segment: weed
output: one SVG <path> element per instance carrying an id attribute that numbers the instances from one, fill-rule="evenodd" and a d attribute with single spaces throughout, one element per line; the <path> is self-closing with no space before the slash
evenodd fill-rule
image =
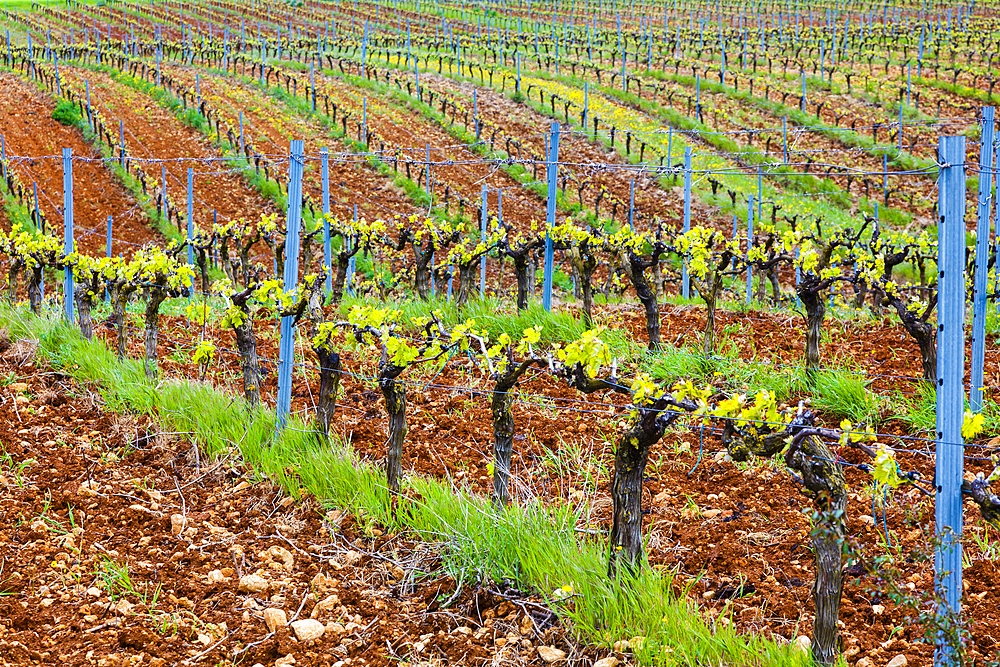
<path id="1" fill-rule="evenodd" d="M 879 399 L 867 389 L 863 374 L 847 371 L 829 370 L 818 373 L 812 388 L 813 406 L 836 417 L 849 419 L 854 423 L 874 423 L 879 413 Z"/>
<path id="2" fill-rule="evenodd" d="M 81 121 L 81 116 L 77 105 L 65 99 L 59 99 L 55 108 L 52 113 L 52 118 L 63 125 L 72 126 Z"/>

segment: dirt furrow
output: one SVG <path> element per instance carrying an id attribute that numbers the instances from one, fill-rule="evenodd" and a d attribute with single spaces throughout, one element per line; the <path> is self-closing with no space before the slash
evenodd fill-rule
<path id="1" fill-rule="evenodd" d="M 78 250 L 103 255 L 106 250 L 106 222 L 109 215 L 113 218 L 113 253 L 129 255 L 145 243 L 151 241 L 162 242 L 162 235 L 150 227 L 148 218 L 136 199 L 115 177 L 76 128 L 64 125 L 53 119 L 54 104 L 29 84 L 9 72 L 0 75 L 0 132 L 4 135 L 7 155 L 11 162 L 11 168 L 30 192 L 34 181 L 38 187 L 38 204 L 49 225 L 48 231 L 59 238 L 63 237 L 63 187 L 62 148 L 70 148 L 75 158 L 73 165 L 74 212 L 74 233 Z"/>

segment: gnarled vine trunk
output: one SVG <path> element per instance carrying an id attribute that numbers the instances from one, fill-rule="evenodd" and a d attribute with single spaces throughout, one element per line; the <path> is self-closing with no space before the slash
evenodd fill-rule
<path id="1" fill-rule="evenodd" d="M 405 385 L 396 381 L 399 375 L 404 369 L 385 362 L 379 374 L 379 386 L 385 400 L 388 417 L 388 437 L 386 443 L 386 460 L 385 464 L 387 486 L 392 493 L 398 493 L 400 487 L 402 447 L 407 432 L 406 413 L 406 390 Z"/>
<path id="2" fill-rule="evenodd" d="M 811 435 L 802 439 L 801 444 L 790 449 L 786 459 L 788 466 L 800 473 L 807 492 L 812 496 L 816 510 L 812 535 L 812 543 L 815 555 L 815 578 L 813 588 L 815 611 L 811 648 L 814 660 L 820 665 L 834 665 L 839 651 L 837 626 L 843 589 L 843 572 L 845 528 L 844 516 L 847 504 L 847 492 L 845 476 L 836 456 L 821 438 Z"/>
<path id="3" fill-rule="evenodd" d="M 825 316 L 826 304 L 821 290 L 808 288 L 811 284 L 815 282 L 815 278 L 804 278 L 798 287 L 798 294 L 806 313 L 805 365 L 808 382 L 814 382 L 820 366 L 822 325 Z"/>
<path id="4" fill-rule="evenodd" d="M 93 322 L 92 315 L 93 297 L 89 294 L 90 286 L 85 283 L 81 283 L 76 286 L 75 293 L 75 300 L 77 305 L 78 321 L 81 334 L 86 340 L 93 340 Z"/>
<path id="5" fill-rule="evenodd" d="M 336 267 L 336 271 L 333 283 L 332 298 L 332 305 L 337 305 L 342 300 L 350 258 L 348 257 L 345 258 L 338 254 Z"/>
<path id="6" fill-rule="evenodd" d="M 616 448 L 614 469 L 611 482 L 611 492 L 613 507 L 613 521 L 609 539 L 608 576 L 615 577 L 621 570 L 622 565 L 628 573 L 637 571 L 644 561 L 642 537 L 642 513 L 641 509 L 643 476 L 650 449 L 662 436 L 666 427 L 665 421 L 660 418 L 660 411 L 641 407 L 628 428 L 620 437 Z"/>
<path id="7" fill-rule="evenodd" d="M 252 407 L 260 405 L 260 369 L 255 337 L 249 313 L 244 322 L 234 328 L 236 344 L 240 355 L 243 374 L 244 397 Z"/>
<path id="8" fill-rule="evenodd" d="M 469 299 L 474 291 L 475 277 L 476 270 L 479 266 L 479 259 L 472 262 L 459 265 L 459 283 L 458 292 L 456 298 L 456 305 L 461 308 Z"/>
<path id="9" fill-rule="evenodd" d="M 341 376 L 341 360 L 339 354 L 329 350 L 326 346 L 321 345 L 314 347 L 320 366 L 320 383 L 316 415 L 317 430 L 327 437 L 336 407 L 336 402 Z"/>
<path id="10" fill-rule="evenodd" d="M 513 262 L 515 275 L 517 286 L 517 307 L 519 311 L 524 310 L 528 308 L 529 283 L 528 266 L 528 262 L 525 256 L 522 254 L 513 256 Z"/>
<path id="11" fill-rule="evenodd" d="M 153 380 L 157 375 L 157 353 L 159 308 L 167 296 L 165 290 L 155 287 L 150 289 L 144 316 L 145 327 L 144 336 L 145 351 L 144 358 L 145 374 L 148 379 Z"/>
<path id="12" fill-rule="evenodd" d="M 116 356 L 120 360 L 125 358 L 127 350 L 127 343 L 125 327 L 125 314 L 127 303 L 130 297 L 130 292 L 123 291 L 120 289 L 116 289 L 111 293 L 113 314 L 113 319 L 116 329 Z"/>
<path id="13" fill-rule="evenodd" d="M 27 289 L 29 300 L 30 310 L 36 315 L 40 314 L 42 295 L 43 267 L 38 265 L 30 268 L 28 276 L 28 282 Z"/>

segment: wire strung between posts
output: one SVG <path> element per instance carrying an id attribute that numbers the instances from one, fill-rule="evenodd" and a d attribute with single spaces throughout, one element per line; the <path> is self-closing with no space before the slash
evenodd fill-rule
<path id="1" fill-rule="evenodd" d="M 630 405 L 624 406 L 601 402 L 548 396 L 544 394 L 527 394 L 519 392 L 517 402 L 527 406 L 553 410 L 562 410 L 584 414 L 590 414 L 611 418 L 629 416 L 634 408 Z M 1000 450 L 1000 446 L 979 445 L 965 442 L 947 442 L 919 436 L 910 436 L 851 429 L 849 433 L 874 438 L 948 445 L 966 448 L 976 447 L 990 451 Z M 430 388 L 475 396 L 492 396 L 493 391 L 461 386 L 449 385 L 418 380 L 406 380 L 401 378 L 394 381 L 398 384 L 414 387 Z M 784 429 L 788 423 L 748 418 L 732 418 L 735 422 Z M 378 376 L 360 372 L 343 370 L 338 371 L 340 375 L 350 377 L 365 383 L 377 382 Z M 929 449 L 917 450 L 881 444 L 885 448 L 899 453 L 932 456 L 935 452 Z M 159 337 L 180 347 L 195 349 L 197 345 L 160 334 Z M 307 370 L 322 371 L 322 367 L 304 362 L 293 362 L 292 366 Z M 601 410 L 561 406 L 559 402 L 602 406 Z M 278 367 L 278 361 L 264 357 L 257 357 L 260 363 L 274 367 Z M 227 348 L 215 348 L 220 352 L 233 356 L 240 356 L 240 351 Z M 146 330 L 126 325 L 125 330 L 144 335 Z M 965 454 L 965 460 L 992 461 L 989 457 L 976 457 Z M 711 419 L 710 414 L 689 417 L 694 420 Z M 551 403 L 541 403 L 541 399 Z M 522 397 L 533 399 L 529 401 Z"/>

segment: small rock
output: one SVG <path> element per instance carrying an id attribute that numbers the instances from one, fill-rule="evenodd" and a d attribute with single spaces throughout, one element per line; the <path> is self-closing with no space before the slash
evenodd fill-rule
<path id="1" fill-rule="evenodd" d="M 363 556 L 359 552 L 355 551 L 349 551 L 344 554 L 343 558 L 345 565 L 352 566 L 356 564 L 361 560 Z"/>
<path id="2" fill-rule="evenodd" d="M 269 632 L 275 632 L 277 628 L 285 626 L 287 623 L 287 618 L 286 614 L 283 610 L 274 608 L 267 608 L 263 614 L 264 622 Z"/>
<path id="3" fill-rule="evenodd" d="M 538 646 L 536 650 L 540 658 L 547 663 L 553 663 L 565 659 L 566 655 L 566 652 L 554 647 L 548 646 Z"/>
<path id="4" fill-rule="evenodd" d="M 593 667 L 617 667 L 620 663 L 617 657 L 611 656 L 607 656 L 609 657 L 602 658 L 598 660 L 594 663 Z"/>
<path id="5" fill-rule="evenodd" d="M 872 612 L 876 615 L 880 615 L 885 612 L 885 607 L 882 605 L 875 604 L 877 605 L 872 605 Z"/>
<path id="6" fill-rule="evenodd" d="M 865 526 L 870 528 L 875 525 L 875 520 L 872 516 L 867 514 L 863 514 L 858 517 L 860 522 Z"/>
<path id="7" fill-rule="evenodd" d="M 709 509 L 702 512 L 704 518 L 708 519 L 712 519 L 721 514 L 722 510 L 718 509 Z"/>
<path id="8" fill-rule="evenodd" d="M 891 659 L 887 664 L 886 667 L 906 667 L 908 662 L 906 656 L 901 654 Z"/>
<path id="9" fill-rule="evenodd" d="M 255 574 L 247 574 L 239 580 L 239 592 L 248 593 L 262 593 L 268 589 L 269 585 L 268 581 L 259 575 Z"/>
<path id="10" fill-rule="evenodd" d="M 844 659 L 850 661 L 861 653 L 860 648 L 856 645 L 847 648 L 843 653 Z"/>
<path id="11" fill-rule="evenodd" d="M 312 619 L 301 619 L 291 623 L 292 629 L 299 640 L 304 642 L 316 640 L 324 634 L 325 630 L 325 626 L 319 621 Z"/>
<path id="12" fill-rule="evenodd" d="M 277 659 L 274 663 L 275 667 L 286 667 L 295 664 L 295 658 L 293 654 L 289 654 L 285 656 Z"/>
<path id="13" fill-rule="evenodd" d="M 101 589 L 96 587 L 91 587 L 87 589 L 87 594 L 93 597 L 101 597 L 102 593 Z"/>
<path id="14" fill-rule="evenodd" d="M 863 657 L 855 663 L 855 667 L 874 667 L 874 663 L 871 659 L 866 657 Z"/>
<path id="15" fill-rule="evenodd" d="M 310 618 L 316 618 L 335 608 L 339 603 L 339 598 L 335 595 L 331 595 L 317 603 L 310 614 Z"/>
<path id="16" fill-rule="evenodd" d="M 171 527 L 171 532 L 173 535 L 178 536 L 183 532 L 187 524 L 187 518 L 181 514 L 175 514 L 170 517 Z"/>
<path id="17" fill-rule="evenodd" d="M 811 640 L 808 636 L 800 635 L 795 639 L 794 643 L 798 648 L 804 652 L 809 652 L 811 649 Z"/>
<path id="18" fill-rule="evenodd" d="M 292 569 L 294 562 L 294 558 L 291 552 L 287 549 L 278 545 L 270 547 L 267 551 L 267 555 L 272 559 L 281 561 L 288 570 Z"/>
<path id="19" fill-rule="evenodd" d="M 209 572 L 208 577 L 209 582 L 215 584 L 224 582 L 226 579 L 221 570 L 217 569 Z"/>

